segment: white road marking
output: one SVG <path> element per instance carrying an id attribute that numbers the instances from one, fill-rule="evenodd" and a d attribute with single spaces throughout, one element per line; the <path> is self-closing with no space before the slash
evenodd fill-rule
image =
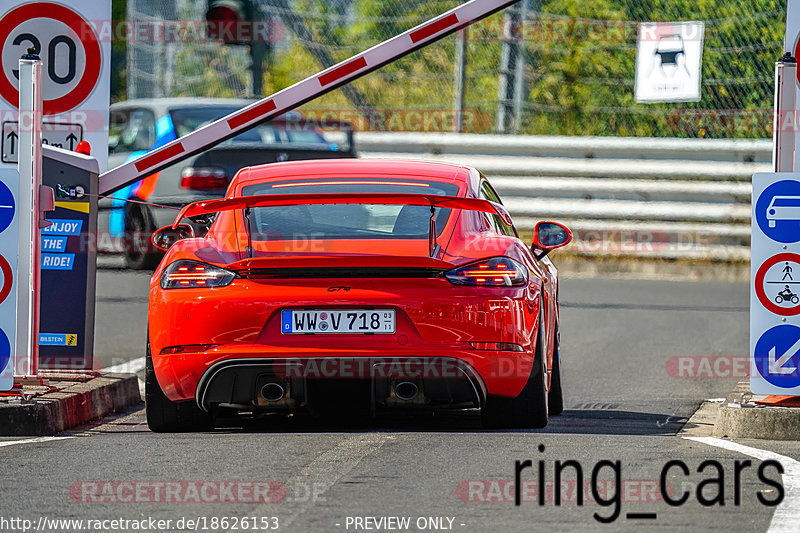
<path id="1" fill-rule="evenodd" d="M 105 373 L 136 373 L 144 369 L 146 365 L 145 357 L 140 357 L 123 363 L 101 369 Z"/>
<path id="2" fill-rule="evenodd" d="M 784 472 L 782 476 L 785 495 L 783 502 L 775 508 L 767 533 L 797 533 L 797 526 L 800 522 L 800 461 L 772 452 L 739 444 L 722 439 L 711 437 L 682 437 L 685 439 L 690 440 L 740 453 L 761 460 L 775 460 L 780 462 L 784 468 Z"/>
<path id="3" fill-rule="evenodd" d="M 71 439 L 75 437 L 69 436 L 52 436 L 50 437 L 40 437 L 20 440 L 10 441 L 0 441 L 0 447 L 4 447 L 24 444 L 45 442 L 60 440 Z"/>
<path id="4" fill-rule="evenodd" d="M 146 368 L 146 359 L 144 356 L 123 363 L 102 369 L 103 373 L 137 373 Z M 139 377 L 139 387 L 141 395 L 144 396 L 144 390 L 145 382 Z"/>
<path id="5" fill-rule="evenodd" d="M 379 450 L 386 442 L 398 438 L 394 435 L 375 433 L 348 436 L 334 447 L 328 450 L 301 469 L 296 474 L 286 481 L 287 497 L 285 501 L 280 503 L 281 527 L 289 526 L 298 517 L 314 506 L 317 498 L 325 493 L 339 480 L 351 472 L 363 459 Z M 303 495 L 298 497 L 298 502 L 290 501 L 295 495 L 294 488 L 302 489 Z M 264 514 L 262 510 L 255 510 L 251 516 L 259 516 Z M 289 507 L 288 516 L 283 510 Z M 272 512 L 276 512 L 274 506 Z M 266 504 L 272 506 L 276 504 Z"/>

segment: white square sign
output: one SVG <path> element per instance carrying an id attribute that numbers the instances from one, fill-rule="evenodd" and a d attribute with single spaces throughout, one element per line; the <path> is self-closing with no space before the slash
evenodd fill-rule
<path id="1" fill-rule="evenodd" d="M 636 73 L 634 97 L 637 102 L 680 102 L 699 101 L 701 97 L 701 79 L 704 27 L 704 22 L 646 22 L 639 24 L 636 63 Z"/>
<path id="2" fill-rule="evenodd" d="M 750 369 L 751 392 L 757 394 L 800 395 L 800 173 L 760 173 L 753 176 L 753 210 L 751 228 Z"/>

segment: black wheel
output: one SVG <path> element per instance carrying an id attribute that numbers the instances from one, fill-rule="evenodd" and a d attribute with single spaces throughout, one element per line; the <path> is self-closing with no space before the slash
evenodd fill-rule
<path id="1" fill-rule="evenodd" d="M 796 304 L 799 302 L 800 302 L 800 298 L 797 298 L 799 297 L 795 295 L 791 297 L 791 303 Z"/>
<path id="2" fill-rule="evenodd" d="M 483 427 L 496 429 L 531 428 L 544 428 L 548 422 L 548 395 L 545 362 L 542 352 L 542 338 L 540 325 L 540 333 L 537 343 L 532 371 L 524 388 L 516 398 L 508 398 L 492 396 L 488 398 L 482 412 Z"/>
<path id="3" fill-rule="evenodd" d="M 556 337 L 554 345 L 553 361 L 550 382 L 550 387 L 548 395 L 548 406 L 549 416 L 557 416 L 562 414 L 564 409 L 563 394 L 560 366 L 560 335 L 557 328 L 556 333 Z"/>
<path id="4" fill-rule="evenodd" d="M 202 411 L 193 400 L 185 402 L 173 402 L 165 396 L 157 380 L 154 370 L 150 349 L 149 337 L 147 344 L 146 363 L 145 394 L 147 423 L 151 431 L 160 433 L 202 431 L 212 429 L 212 416 Z"/>
<path id="5" fill-rule="evenodd" d="M 776 303 L 780 303 L 779 304 L 783 302 L 783 297 L 781 295 L 777 295 L 775 298 Z"/>
<path id="6" fill-rule="evenodd" d="M 152 215 L 146 206 L 129 203 L 125 209 L 125 235 L 124 239 L 125 253 L 125 261 L 128 268 L 136 270 L 155 270 L 161 259 L 161 254 L 154 249 L 150 241 L 152 234 L 156 230 Z"/>

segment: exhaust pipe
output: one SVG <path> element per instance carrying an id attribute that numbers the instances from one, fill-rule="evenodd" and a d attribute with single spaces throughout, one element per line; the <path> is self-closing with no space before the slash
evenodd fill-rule
<path id="1" fill-rule="evenodd" d="M 285 392 L 284 387 L 278 383 L 274 382 L 269 382 L 264 385 L 261 389 L 260 393 L 262 397 L 269 402 L 277 402 L 284 398 Z"/>
<path id="2" fill-rule="evenodd" d="M 419 392 L 418 386 L 414 382 L 408 381 L 403 381 L 395 384 L 394 390 L 396 397 L 401 400 L 408 401 L 412 400 L 416 397 Z"/>

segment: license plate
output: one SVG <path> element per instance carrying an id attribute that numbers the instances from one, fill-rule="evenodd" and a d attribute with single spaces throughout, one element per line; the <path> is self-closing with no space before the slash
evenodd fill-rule
<path id="1" fill-rule="evenodd" d="M 395 309 L 373 309 L 369 310 L 357 309 L 345 310 L 282 310 L 282 333 L 287 334 L 329 333 L 395 333 Z"/>

